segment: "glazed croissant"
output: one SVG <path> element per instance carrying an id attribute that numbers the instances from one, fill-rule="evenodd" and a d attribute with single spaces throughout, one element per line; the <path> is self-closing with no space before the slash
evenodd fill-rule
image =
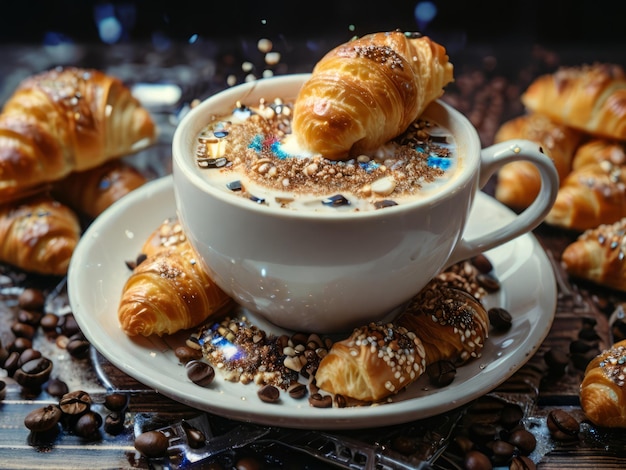
<path id="1" fill-rule="evenodd" d="M 574 155 L 572 166 L 572 170 L 576 170 L 586 165 L 607 162 L 613 165 L 620 166 L 626 165 L 626 143 L 622 142 L 614 141 L 603 139 L 592 139 L 579 146 Z"/>
<path id="2" fill-rule="evenodd" d="M 538 113 L 531 113 L 509 120 L 501 125 L 494 138 L 495 143 L 501 142 L 513 139 L 527 139 L 538 143 L 546 154 L 553 160 L 561 182 L 571 170 L 574 153 L 581 139 L 581 133 L 569 127 L 556 123 L 546 116 Z M 540 192 L 541 180 L 538 170 L 532 163 L 524 161 L 516 161 L 503 166 L 498 173 L 495 194 L 496 199 L 508 206 L 517 209 L 523 209 L 529 206 Z"/>
<path id="3" fill-rule="evenodd" d="M 144 184 L 147 179 L 137 169 L 120 159 L 114 159 L 106 162 L 95 168 L 80 172 L 74 172 L 58 182 L 53 183 L 51 194 L 59 201 L 69 206 L 79 213 L 94 218 L 101 214 L 105 209 L 125 195 Z"/>
<path id="4" fill-rule="evenodd" d="M 607 161 L 599 164 L 586 165 L 570 173 L 560 186 L 554 205 L 544 220 L 549 224 L 561 227 L 580 231 L 596 227 L 601 224 L 611 224 L 626 216 L 626 166 L 616 166 Z"/>
<path id="5" fill-rule="evenodd" d="M 626 218 L 612 224 L 604 224 L 585 231 L 573 242 L 564 249 L 561 258 L 562 264 L 569 275 L 626 292 Z"/>
<path id="6" fill-rule="evenodd" d="M 69 67 L 53 69 L 30 77 L 24 80 L 5 104 L 0 117 L 0 201 L 17 197 L 25 191 L 59 180 L 74 171 L 83 171 L 97 166 L 108 160 L 137 151 L 151 144 L 156 139 L 156 127 L 149 113 L 131 94 L 130 90 L 118 79 L 96 70 Z"/>
<path id="7" fill-rule="evenodd" d="M 209 317 L 225 310 L 233 302 L 210 278 L 189 242 L 181 230 L 173 243 L 167 243 L 161 236 L 162 231 L 176 230 L 176 222 L 168 218 L 146 242 L 150 256 L 136 266 L 124 285 L 118 309 L 118 319 L 122 329 L 129 336 L 167 335 L 196 326 Z M 155 243 L 155 240 L 163 240 L 163 243 Z"/>
<path id="8" fill-rule="evenodd" d="M 321 360 L 315 376 L 316 384 L 322 390 L 367 402 L 375 402 L 398 392 L 421 376 L 426 368 L 424 347 L 418 337 L 404 328 L 391 324 L 372 323 L 368 325 L 356 328 L 348 338 L 334 343 L 326 356 Z"/>
<path id="9" fill-rule="evenodd" d="M 619 65 L 597 63 L 575 67 L 562 67 L 553 74 L 543 75 L 534 80 L 520 98 L 528 110 L 545 114 L 555 121 L 597 136 L 626 140 L 626 75 Z"/>
<path id="10" fill-rule="evenodd" d="M 377 148 L 403 132 L 425 109 L 434 100 L 442 95 L 444 86 L 453 80 L 453 68 L 443 47 L 426 37 L 410 37 L 400 32 L 388 32 L 371 34 L 341 45 L 327 53 L 316 65 L 309 80 L 302 87 L 294 104 L 292 130 L 301 148 L 334 160 L 342 160 Z"/>
<path id="11" fill-rule="evenodd" d="M 461 365 L 473 358 L 480 357 L 488 336 L 490 326 L 488 314 L 482 303 L 465 291 L 452 287 L 446 287 L 444 283 L 436 279 L 431 282 L 414 297 L 400 314 L 394 323 L 416 334 L 422 341 L 426 354 L 426 361 L 427 365 L 443 360 L 451 361 L 456 365 Z"/>
<path id="12" fill-rule="evenodd" d="M 604 351 L 590 362 L 586 369 L 579 393 L 581 406 L 588 419 L 598 426 L 626 428 L 626 386 L 624 376 L 624 370 L 626 362 L 626 339 L 615 344 L 609 349 Z"/>
<path id="13" fill-rule="evenodd" d="M 8 203 L 0 206 L 0 261 L 8 263 L 26 271 L 47 275 L 66 275 L 72 253 L 80 237 L 81 231 L 79 221 L 75 213 L 69 208 L 45 195 L 37 195 L 18 202 Z"/>

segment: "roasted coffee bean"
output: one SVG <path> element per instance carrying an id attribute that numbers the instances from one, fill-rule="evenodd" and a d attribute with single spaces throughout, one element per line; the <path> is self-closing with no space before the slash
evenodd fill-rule
<path id="1" fill-rule="evenodd" d="M 7 385 L 6 387 L 6 382 L 0 379 L 0 400 L 4 400 L 6 396 L 6 391 Z"/>
<path id="2" fill-rule="evenodd" d="M 20 353 L 27 349 L 32 348 L 32 340 L 28 338 L 24 337 L 18 337 L 8 346 L 8 350 L 12 352 L 15 351 Z"/>
<path id="3" fill-rule="evenodd" d="M 464 470 L 491 470 L 493 467 L 491 462 L 489 458 L 483 453 L 476 450 L 472 450 L 465 454 L 464 461 Z"/>
<path id="4" fill-rule="evenodd" d="M 105 398 L 104 404 L 106 408 L 112 411 L 120 411 L 124 410 L 127 406 L 129 400 L 128 395 L 121 393 L 110 393 Z"/>
<path id="5" fill-rule="evenodd" d="M 515 456 L 512 460 L 509 466 L 509 470 L 536 470 L 536 465 L 531 459 L 526 456 Z"/>
<path id="6" fill-rule="evenodd" d="M 505 404 L 502 409 L 500 413 L 499 423 L 506 429 L 510 430 L 519 424 L 524 416 L 524 412 L 522 408 L 518 405 L 512 404 Z"/>
<path id="7" fill-rule="evenodd" d="M 59 318 L 57 315 L 50 313 L 46 313 L 41 319 L 39 323 L 40 327 L 46 332 L 50 332 L 55 331 L 57 327 L 59 322 Z"/>
<path id="8" fill-rule="evenodd" d="M 341 394 L 335 394 L 333 399 L 334 403 L 337 408 L 345 408 L 347 405 L 347 401 L 345 397 Z"/>
<path id="9" fill-rule="evenodd" d="M 86 338 L 80 333 L 74 335 L 70 338 L 66 346 L 66 349 L 71 356 L 77 359 L 84 359 L 88 357 L 90 349 L 90 344 Z"/>
<path id="10" fill-rule="evenodd" d="M 502 465 L 511 460 L 515 452 L 515 446 L 505 441 L 499 439 L 493 440 L 495 441 L 490 442 L 488 446 L 492 453 L 492 458 L 494 463 L 498 465 Z"/>
<path id="11" fill-rule="evenodd" d="M 24 425 L 30 430 L 34 432 L 43 432 L 48 431 L 57 425 L 61 419 L 62 413 L 58 406 L 52 404 L 34 410 L 27 414 L 24 420 Z"/>
<path id="12" fill-rule="evenodd" d="M 185 433 L 188 445 L 194 449 L 200 448 L 204 446 L 206 442 L 206 437 L 203 432 L 189 424 L 189 423 L 183 420 L 181 423 L 181 425 Z"/>
<path id="13" fill-rule="evenodd" d="M 46 391 L 52 396 L 59 398 L 68 393 L 69 389 L 66 383 L 62 381 L 57 378 L 53 378 L 48 381 L 46 387 Z"/>
<path id="14" fill-rule="evenodd" d="M 568 364 L 569 364 L 569 356 L 566 352 L 559 349 L 549 349 L 544 355 L 544 361 L 549 368 L 552 375 L 560 376 L 564 374 Z"/>
<path id="15" fill-rule="evenodd" d="M 503 308 L 499 307 L 493 307 L 488 310 L 488 315 L 490 323 L 495 330 L 501 332 L 507 331 L 511 328 L 512 324 L 512 316 L 509 311 Z"/>
<path id="16" fill-rule="evenodd" d="M 306 396 L 307 392 L 306 385 L 305 385 L 301 383 L 294 383 L 288 387 L 287 391 L 290 397 L 294 398 L 295 399 L 300 399 Z"/>
<path id="17" fill-rule="evenodd" d="M 309 398 L 309 402 L 313 407 L 320 408 L 328 408 L 332 407 L 332 397 L 329 395 L 323 395 L 319 393 L 313 393 Z"/>
<path id="18" fill-rule="evenodd" d="M 103 419 L 99 413 L 89 410 L 80 416 L 74 424 L 72 429 L 75 435 L 84 438 L 91 439 L 99 437 L 99 430 L 103 423 Z"/>
<path id="19" fill-rule="evenodd" d="M 438 387 L 444 387 L 452 383 L 456 375 L 457 369 L 451 361 L 441 360 L 428 365 L 426 371 L 431 384 Z"/>
<path id="20" fill-rule="evenodd" d="M 501 288 L 500 283 L 498 279 L 492 275 L 488 273 L 480 273 L 476 276 L 476 280 L 480 286 L 484 288 L 488 292 L 496 292 Z"/>
<path id="21" fill-rule="evenodd" d="M 496 426 L 491 423 L 475 422 L 470 425 L 469 429 L 470 435 L 475 442 L 480 443 L 484 443 L 491 440 L 495 439 L 498 431 Z"/>
<path id="22" fill-rule="evenodd" d="M 215 371 L 213 367 L 209 364 L 205 362 L 198 360 L 192 360 L 186 364 L 186 369 L 188 378 L 194 383 L 200 386 L 205 387 L 209 386 L 213 381 L 215 377 Z"/>
<path id="23" fill-rule="evenodd" d="M 522 455 L 528 455 L 535 449 L 537 441 L 535 437 L 532 433 L 525 429 L 519 429 L 512 432 L 508 438 L 507 441 L 513 445 L 519 450 Z"/>
<path id="24" fill-rule="evenodd" d="M 418 446 L 416 440 L 408 436 L 404 435 L 401 435 L 394 438 L 391 443 L 392 449 L 404 455 L 409 455 L 416 452 L 418 450 Z"/>
<path id="25" fill-rule="evenodd" d="M 20 352 L 14 351 L 9 353 L 3 364 L 3 368 L 7 371 L 8 375 L 12 377 L 17 369 L 18 369 L 19 365 Z"/>
<path id="26" fill-rule="evenodd" d="M 28 361 L 25 363 L 15 371 L 14 378 L 22 387 L 29 388 L 34 388 L 41 387 L 49 378 L 53 368 L 53 364 L 47 357 L 42 357 Z"/>
<path id="27" fill-rule="evenodd" d="M 76 416 L 80 415 L 90 410 L 92 402 L 90 395 L 86 392 L 78 389 L 77 391 L 69 392 L 60 398 L 59 405 L 64 414 Z"/>
<path id="28" fill-rule="evenodd" d="M 3 367 L 5 362 L 8 357 L 10 353 L 8 349 L 4 347 L 0 346 L 0 367 Z"/>
<path id="29" fill-rule="evenodd" d="M 27 338 L 31 340 L 34 338 L 36 331 L 35 327 L 29 324 L 20 322 L 16 322 L 12 324 L 11 329 L 12 333 L 17 337 Z"/>
<path id="30" fill-rule="evenodd" d="M 109 434 L 114 435 L 118 435 L 123 431 L 124 427 L 124 414 L 120 412 L 114 411 L 108 414 L 107 414 L 104 420 L 104 430 Z"/>
<path id="31" fill-rule="evenodd" d="M 69 337 L 73 336 L 75 334 L 80 332 L 79 326 L 73 314 L 69 313 L 59 317 L 59 322 L 57 326 L 61 329 L 61 333 Z"/>
<path id="32" fill-rule="evenodd" d="M 45 301 L 45 297 L 42 291 L 38 289 L 34 288 L 25 288 L 20 294 L 18 298 L 18 306 L 23 309 L 30 310 L 39 311 L 43 311 Z"/>
<path id="33" fill-rule="evenodd" d="M 181 364 L 185 364 L 192 360 L 197 360 L 202 358 L 202 351 L 188 346 L 180 346 L 175 349 L 174 353 L 179 360 Z"/>
<path id="34" fill-rule="evenodd" d="M 23 323 L 30 325 L 34 327 L 38 327 L 43 316 L 43 313 L 36 311 L 21 309 L 18 313 L 17 317 L 17 321 Z"/>
<path id="35" fill-rule="evenodd" d="M 258 397 L 264 402 L 269 403 L 277 403 L 280 399 L 280 392 L 278 388 L 272 385 L 267 384 L 261 387 L 257 392 Z"/>
<path id="36" fill-rule="evenodd" d="M 169 440 L 162 432 L 154 430 L 156 431 L 146 431 L 136 437 L 134 441 L 134 448 L 148 458 L 152 458 L 161 457 L 165 455 L 169 446 Z"/>
<path id="37" fill-rule="evenodd" d="M 570 413 L 560 409 L 556 409 L 550 411 L 546 419 L 548 429 L 551 435 L 555 440 L 566 441 L 577 440 L 580 429 L 580 424 L 577 419 L 573 417 Z"/>
<path id="38" fill-rule="evenodd" d="M 42 357 L 42 356 L 41 352 L 35 349 L 31 348 L 29 348 L 22 352 L 19 357 L 18 363 L 18 367 L 20 367 L 27 362 L 31 360 L 37 359 Z"/>
<path id="39" fill-rule="evenodd" d="M 261 462 L 253 457 L 249 456 L 245 456 L 237 460 L 234 468 L 237 470 L 260 470 L 264 467 Z"/>
<path id="40" fill-rule="evenodd" d="M 487 256 L 483 254 L 479 254 L 470 260 L 472 265 L 475 266 L 478 271 L 485 274 L 489 273 L 493 270 L 493 266 L 491 262 L 487 257 Z"/>

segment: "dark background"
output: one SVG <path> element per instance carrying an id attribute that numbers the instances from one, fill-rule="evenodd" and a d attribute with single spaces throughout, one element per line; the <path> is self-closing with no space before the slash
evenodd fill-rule
<path id="1" fill-rule="evenodd" d="M 475 1 L 431 0 L 437 8 L 437 15 L 429 25 L 418 24 L 414 14 L 415 7 L 421 0 L 373 0 L 243 1 L 239 0 L 117 1 L 106 2 L 87 0 L 16 1 L 2 0 L 2 10 L 0 14 L 0 41 L 40 43 L 55 41 L 100 42 L 95 13 L 109 7 L 124 26 L 124 33 L 118 42 L 154 40 L 157 35 L 161 40 L 186 41 L 195 34 L 204 38 L 256 36 L 304 38 L 325 35 L 348 36 L 393 29 L 420 30 L 442 41 L 459 41 L 465 44 L 488 42 L 536 42 L 549 45 L 566 43 L 583 45 L 611 43 L 626 44 L 625 20 L 626 2 L 603 0 L 574 1 L 542 0 L 512 1 L 498 0 Z"/>

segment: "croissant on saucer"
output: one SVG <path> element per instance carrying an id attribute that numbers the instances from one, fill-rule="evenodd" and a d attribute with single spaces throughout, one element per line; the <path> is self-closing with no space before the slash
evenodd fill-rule
<path id="1" fill-rule="evenodd" d="M 415 334 L 393 324 L 372 323 L 355 329 L 348 338 L 334 343 L 326 356 L 321 360 L 315 375 L 316 385 L 322 390 L 367 402 L 379 401 L 400 391 L 421 376 L 425 370 L 425 351 L 420 340 Z"/>
<path id="2" fill-rule="evenodd" d="M 453 66 L 449 61 L 444 48 L 427 37 L 413 37 L 401 32 L 396 31 L 370 34 L 343 44 L 328 52 L 316 65 L 309 80 L 302 87 L 294 104 L 292 130 L 300 146 L 304 149 L 333 160 L 344 160 L 375 149 L 405 131 L 414 120 L 419 117 L 428 105 L 443 94 L 443 87 L 453 80 Z"/>
<path id="3" fill-rule="evenodd" d="M 622 340 L 596 357 L 587 365 L 579 392 L 581 406 L 588 419 L 598 426 L 617 428 L 626 428 L 626 384 L 624 375 L 626 364 L 626 340 Z"/>
<path id="4" fill-rule="evenodd" d="M 150 255 L 136 266 L 125 283 L 118 309 L 118 320 L 123 331 L 130 336 L 170 335 L 178 331 L 195 327 L 212 315 L 218 315 L 231 306 L 232 300 L 210 278 L 192 246 L 182 232 L 177 229 L 177 222 L 168 218 L 149 238 L 146 242 Z M 175 230 L 177 235 L 163 237 L 163 233 L 170 233 Z"/>
<path id="5" fill-rule="evenodd" d="M 51 182 L 60 180 L 74 171 L 83 171 L 97 166 L 111 159 L 138 151 L 152 143 L 156 137 L 156 127 L 148 112 L 120 80 L 97 70 L 68 67 L 59 67 L 29 77 L 21 82 L 5 104 L 0 115 L 0 200 L 17 199 L 26 191 L 44 187 Z"/>
<path id="6" fill-rule="evenodd" d="M 555 122 L 545 115 L 537 113 L 531 113 L 509 120 L 501 125 L 494 138 L 495 143 L 516 139 L 527 139 L 538 143 L 542 149 L 553 161 L 562 182 L 570 172 L 575 152 L 583 134 L 573 129 Z M 527 207 L 534 201 L 540 190 L 541 180 L 538 170 L 532 163 L 525 161 L 516 161 L 504 165 L 498 173 L 495 194 L 497 200 L 510 207 L 517 209 L 523 209 Z"/>
<path id="7" fill-rule="evenodd" d="M 0 261 L 10 264 L 29 272 L 50 275 L 66 275 L 72 254 L 79 240 L 81 232 L 80 224 L 77 216 L 71 209 L 46 195 L 36 195 L 20 201 L 0 205 Z"/>

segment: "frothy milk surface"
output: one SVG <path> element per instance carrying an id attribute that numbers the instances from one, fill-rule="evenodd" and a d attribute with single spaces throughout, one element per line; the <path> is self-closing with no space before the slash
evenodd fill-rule
<path id="1" fill-rule="evenodd" d="M 459 166 L 456 143 L 450 131 L 431 121 L 418 119 L 401 135 L 371 152 L 340 161 L 329 160 L 320 155 L 309 152 L 299 144 L 296 136 L 291 133 L 292 103 L 277 100 L 250 104 L 234 103 L 232 114 L 207 118 L 207 124 L 197 137 L 195 152 L 196 164 L 208 183 L 236 197 L 247 198 L 253 203 L 293 210 L 320 211 L 367 211 L 403 204 L 425 197 L 445 187 L 453 178 Z"/>

